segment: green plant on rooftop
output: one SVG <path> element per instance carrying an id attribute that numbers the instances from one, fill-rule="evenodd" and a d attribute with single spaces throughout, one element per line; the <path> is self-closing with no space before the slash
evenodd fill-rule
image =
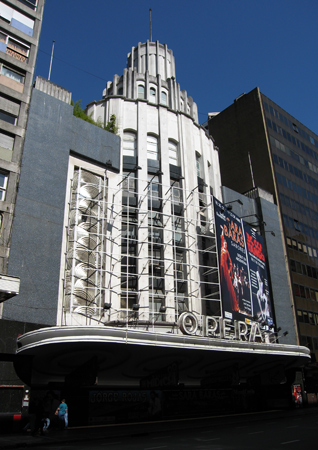
<path id="1" fill-rule="evenodd" d="M 106 126 L 105 127 L 101 118 L 98 118 L 97 121 L 93 120 L 92 115 L 87 115 L 84 110 L 81 106 L 81 100 L 76 101 L 75 104 L 72 99 L 71 101 L 71 105 L 73 106 L 73 115 L 83 120 L 108 131 L 114 134 L 118 134 L 118 127 L 116 124 L 116 115 L 112 114 L 109 121 L 108 121 Z"/>

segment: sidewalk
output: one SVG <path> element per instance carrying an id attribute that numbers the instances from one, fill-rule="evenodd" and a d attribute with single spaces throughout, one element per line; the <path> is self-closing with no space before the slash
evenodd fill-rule
<path id="1" fill-rule="evenodd" d="M 22 433 L 4 435 L 0 435 L 0 449 L 6 449 L 21 448 L 23 447 L 34 448 L 38 446 L 48 446 L 60 443 L 71 443 L 96 440 L 106 440 L 112 437 L 129 436 L 137 435 L 141 433 L 148 434 L 165 431 L 173 429 L 181 429 L 188 428 L 190 423 L 192 428 L 198 428 L 208 426 L 229 426 L 229 424 L 234 424 L 245 423 L 246 421 L 271 420 L 275 417 L 292 417 L 296 415 L 318 414 L 318 408 L 315 407 L 292 410 L 279 410 L 256 413 L 233 414 L 224 416 L 213 416 L 209 417 L 185 419 L 165 420 L 154 422 L 148 422 L 129 424 L 108 425 L 85 427 L 74 427 L 61 431 L 53 430 L 46 433 L 43 436 L 39 435 L 34 437 L 29 433 Z"/>

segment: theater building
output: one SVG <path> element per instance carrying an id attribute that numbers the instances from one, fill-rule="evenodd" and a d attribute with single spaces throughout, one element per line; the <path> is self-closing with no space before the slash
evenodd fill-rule
<path id="1" fill-rule="evenodd" d="M 157 42 L 146 42 L 131 49 L 122 76 L 116 75 L 107 85 L 100 100 L 89 104 L 86 111 L 97 122 L 117 128 L 117 135 L 74 117 L 69 92 L 41 78 L 37 78 L 32 94 L 9 261 L 10 272 L 21 279 L 20 296 L 4 302 L 5 320 L 34 324 L 35 330 L 18 336 L 15 368 L 19 377 L 35 392 L 44 392 L 49 389 L 64 395 L 73 411 L 72 423 L 103 423 L 143 419 L 151 417 L 151 406 L 156 399 L 162 417 L 175 417 L 193 412 L 230 411 L 252 408 L 261 397 L 263 407 L 267 407 L 283 385 L 285 399 L 299 371 L 310 359 L 309 349 L 297 345 L 297 332 L 287 289 L 282 289 L 286 276 L 276 280 L 273 270 L 280 274 L 279 263 L 284 256 L 279 232 L 276 242 L 267 244 L 265 232 L 259 223 L 250 226 L 242 221 L 246 215 L 263 215 L 271 225 L 270 232 L 278 223 L 277 208 L 270 196 L 259 190 L 257 200 L 221 188 L 219 153 L 212 138 L 198 122 L 197 106 L 176 81 L 174 56 L 171 50 Z M 271 247 L 275 253 L 275 269 L 269 264 Z M 277 331 L 279 325 L 286 332 L 283 339 Z M 83 416 L 83 403 L 88 416 Z"/>

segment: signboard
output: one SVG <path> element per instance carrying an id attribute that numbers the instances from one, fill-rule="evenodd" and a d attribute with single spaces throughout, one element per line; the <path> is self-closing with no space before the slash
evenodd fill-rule
<path id="1" fill-rule="evenodd" d="M 273 315 L 270 298 L 269 286 L 265 258 L 264 245 L 262 237 L 253 229 L 247 224 L 243 222 L 244 226 L 245 237 L 248 260 L 249 270 L 252 301 L 252 305 L 253 317 L 256 321 L 269 326 L 273 326 Z"/>
<path id="2" fill-rule="evenodd" d="M 214 199 L 215 222 L 218 252 L 223 315 L 225 319 L 238 320 L 248 323 L 252 321 L 258 323 L 262 326 L 273 326 L 273 318 L 264 251 L 264 246 L 262 237 L 234 213 L 226 209 L 224 205 L 216 199 Z"/>
<path id="3" fill-rule="evenodd" d="M 89 401 L 88 408 L 89 424 L 92 425 L 111 423 L 121 423 L 129 421 L 136 421 L 142 419 L 147 420 L 157 418 L 161 413 L 162 406 L 161 401 L 162 392 L 157 390 L 144 390 L 140 389 L 132 390 L 119 390 L 115 389 L 113 390 L 93 390 L 89 392 Z"/>

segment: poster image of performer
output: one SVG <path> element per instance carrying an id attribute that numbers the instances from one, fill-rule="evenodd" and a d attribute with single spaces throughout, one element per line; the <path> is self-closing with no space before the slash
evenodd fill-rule
<path id="1" fill-rule="evenodd" d="M 223 313 L 224 318 L 239 320 L 252 319 L 252 310 L 251 295 L 247 260 L 243 229 L 241 219 L 236 215 L 224 207 L 218 200 L 214 199 L 215 222 L 219 262 L 221 293 Z"/>
<path id="2" fill-rule="evenodd" d="M 260 322 L 264 326 L 273 326 L 273 317 L 267 272 L 265 259 L 263 238 L 252 228 L 248 224 L 244 223 L 244 228 L 250 277 L 251 283 L 253 315 L 253 320 Z"/>
<path id="3" fill-rule="evenodd" d="M 221 224 L 220 226 L 222 230 L 220 238 L 221 242 L 220 259 L 220 271 L 222 291 L 222 296 L 223 300 L 227 305 L 227 309 L 235 313 L 239 311 L 238 299 L 237 299 L 235 290 L 234 289 L 234 282 L 233 265 L 229 251 L 227 247 L 227 240 L 224 235 L 224 228 Z"/>

